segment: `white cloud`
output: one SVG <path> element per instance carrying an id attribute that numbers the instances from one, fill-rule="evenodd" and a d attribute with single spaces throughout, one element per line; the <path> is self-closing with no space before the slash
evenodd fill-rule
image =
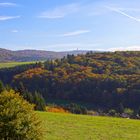
<path id="1" fill-rule="evenodd" d="M 66 5 L 54 8 L 54 9 L 47 11 L 41 13 L 39 17 L 42 18 L 54 19 L 63 18 L 68 15 L 74 13 L 78 11 L 79 7 L 79 5 L 77 4 L 68 4 L 70 5 Z"/>
<path id="2" fill-rule="evenodd" d="M 65 43 L 63 44 L 53 44 L 48 46 L 51 48 L 56 48 L 67 47 L 65 48 L 70 47 L 76 47 L 81 45 L 78 43 Z"/>
<path id="3" fill-rule="evenodd" d="M 15 3 L 11 3 L 7 2 L 5 3 L 0 3 L 0 6 L 7 7 L 13 7 L 18 5 Z"/>
<path id="4" fill-rule="evenodd" d="M 96 43 L 92 42 L 94 43 L 71 43 L 57 44 L 52 44 L 47 46 L 47 48 L 50 50 L 62 51 L 66 50 L 64 51 L 71 50 L 78 50 L 76 49 L 83 50 L 100 50 L 97 48 L 103 44 L 98 43 L 94 42 Z"/>
<path id="5" fill-rule="evenodd" d="M 130 15 L 116 8 L 106 7 L 107 8 L 110 10 L 120 14 L 131 19 L 135 21 L 140 22 L 140 19 Z M 131 8 L 131 10 L 132 10 L 132 9 Z"/>
<path id="6" fill-rule="evenodd" d="M 137 46 L 133 46 L 123 47 L 119 47 L 109 48 L 108 51 L 140 51 L 140 46 L 135 45 Z"/>
<path id="7" fill-rule="evenodd" d="M 65 33 L 59 36 L 67 37 L 71 36 L 75 36 L 87 33 L 92 32 L 89 30 L 78 30 L 76 31 Z"/>
<path id="8" fill-rule="evenodd" d="M 0 16 L 0 21 L 4 21 L 9 20 L 20 18 L 20 16 Z"/>
<path id="9" fill-rule="evenodd" d="M 19 31 L 15 29 L 10 31 L 13 33 L 18 33 Z"/>

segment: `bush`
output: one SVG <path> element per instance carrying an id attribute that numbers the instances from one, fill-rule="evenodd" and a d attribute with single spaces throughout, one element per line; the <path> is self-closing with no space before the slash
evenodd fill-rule
<path id="1" fill-rule="evenodd" d="M 95 116 L 99 116 L 99 113 L 95 111 L 89 110 L 91 111 L 87 111 L 87 115 Z"/>
<path id="2" fill-rule="evenodd" d="M 122 117 L 131 117 L 129 118 L 133 117 L 134 113 L 134 111 L 133 110 L 129 108 L 125 108 L 124 110 L 124 114 L 123 112 Z"/>
<path id="3" fill-rule="evenodd" d="M 117 114 L 116 110 L 112 109 L 110 110 L 109 110 L 108 114 L 111 116 L 117 116 Z"/>
<path id="4" fill-rule="evenodd" d="M 45 108 L 47 109 L 46 110 L 47 112 L 60 113 L 68 113 L 70 112 L 65 109 L 61 107 L 57 107 L 49 106 Z"/>
<path id="5" fill-rule="evenodd" d="M 0 139 L 3 140 L 42 140 L 43 134 L 43 129 L 40 121 L 33 109 L 33 105 L 31 105 L 20 96 L 19 94 L 12 90 L 8 91 L 5 91 L 0 94 Z"/>

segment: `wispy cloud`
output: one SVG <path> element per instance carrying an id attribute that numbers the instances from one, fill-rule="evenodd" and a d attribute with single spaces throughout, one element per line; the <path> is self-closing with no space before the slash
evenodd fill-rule
<path id="1" fill-rule="evenodd" d="M 79 2 L 81 3 L 74 3 L 61 6 L 56 7 L 52 9 L 45 11 L 39 14 L 41 15 L 37 16 L 41 18 L 54 19 L 58 19 L 63 18 L 67 16 L 73 14 L 77 14 L 78 12 L 78 16 L 83 16 L 81 17 L 86 16 L 86 17 L 89 16 L 96 16 L 104 14 L 105 14 L 109 11 L 102 5 L 93 3 L 94 2 L 89 3 L 85 3 Z"/>
<path id="2" fill-rule="evenodd" d="M 63 18 L 68 15 L 76 12 L 77 10 L 78 12 L 79 6 L 78 4 L 68 4 L 70 5 L 66 5 L 58 7 L 57 7 L 51 10 L 42 12 L 39 17 L 42 18 L 54 19 Z"/>
<path id="3" fill-rule="evenodd" d="M 90 30 L 76 30 L 78 31 L 69 32 L 65 33 L 59 36 L 66 37 L 73 36 L 77 36 L 83 34 L 91 32 Z"/>
<path id="4" fill-rule="evenodd" d="M 108 8 L 110 10 L 120 14 L 131 19 L 135 21 L 140 22 L 140 19 L 130 15 L 116 8 L 114 8 L 106 6 L 106 8 Z M 131 10 L 132 10 L 132 9 L 131 8 Z"/>
<path id="5" fill-rule="evenodd" d="M 0 16 L 0 21 L 4 21 L 9 20 L 20 18 L 20 16 Z"/>
<path id="6" fill-rule="evenodd" d="M 1 6 L 4 7 L 12 7 L 19 6 L 15 3 L 12 3 L 6 2 L 4 3 L 0 3 L 0 8 Z"/>
<path id="7" fill-rule="evenodd" d="M 10 31 L 13 33 L 18 33 L 19 31 L 15 29 Z"/>
<path id="8" fill-rule="evenodd" d="M 122 11 L 135 12 L 140 12 L 140 8 L 125 8 L 119 7 L 121 8 L 116 8 Z"/>
<path id="9" fill-rule="evenodd" d="M 109 48 L 108 51 L 140 51 L 140 46 L 138 45 L 134 45 L 136 46 L 132 46 L 122 47 L 117 47 Z"/>

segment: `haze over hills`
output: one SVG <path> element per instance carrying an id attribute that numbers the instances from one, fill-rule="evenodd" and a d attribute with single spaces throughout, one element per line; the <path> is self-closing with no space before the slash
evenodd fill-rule
<path id="1" fill-rule="evenodd" d="M 28 61 L 39 61 L 48 59 L 52 59 L 61 58 L 67 55 L 68 54 L 72 54 L 76 55 L 79 54 L 84 54 L 88 52 L 88 50 L 75 50 L 71 51 L 57 52 L 52 51 L 36 50 L 22 50 L 14 51 L 0 48 L 0 62 L 6 62 L 15 61 L 19 62 Z"/>

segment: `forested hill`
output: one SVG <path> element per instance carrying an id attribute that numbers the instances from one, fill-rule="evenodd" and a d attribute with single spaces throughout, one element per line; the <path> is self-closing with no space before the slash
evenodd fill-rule
<path id="1" fill-rule="evenodd" d="M 0 48 L 0 62 L 17 61 L 15 62 L 35 61 L 39 61 L 43 60 L 52 59 L 61 58 L 67 55 L 68 54 L 75 54 L 75 55 L 80 54 L 84 54 L 89 51 L 84 50 L 86 51 L 78 50 L 80 51 L 75 51 L 59 52 L 48 51 L 38 50 L 26 50 L 14 51 L 3 49 Z"/>
<path id="2" fill-rule="evenodd" d="M 69 55 L 64 58 L 51 61 L 47 61 L 43 63 L 39 63 L 30 65 L 21 66 L 13 68 L 7 69 L 0 69 L 0 79 L 6 84 L 8 84 L 22 92 L 26 89 L 32 93 L 36 91 L 40 92 L 45 99 L 60 99 L 74 101 L 72 100 L 78 101 L 89 102 L 94 105 L 100 106 L 103 108 L 119 108 L 120 106 L 133 108 L 136 109 L 140 108 L 140 52 L 118 52 L 110 53 L 94 53 L 90 52 L 84 55 L 77 55 L 79 56 Z"/>

